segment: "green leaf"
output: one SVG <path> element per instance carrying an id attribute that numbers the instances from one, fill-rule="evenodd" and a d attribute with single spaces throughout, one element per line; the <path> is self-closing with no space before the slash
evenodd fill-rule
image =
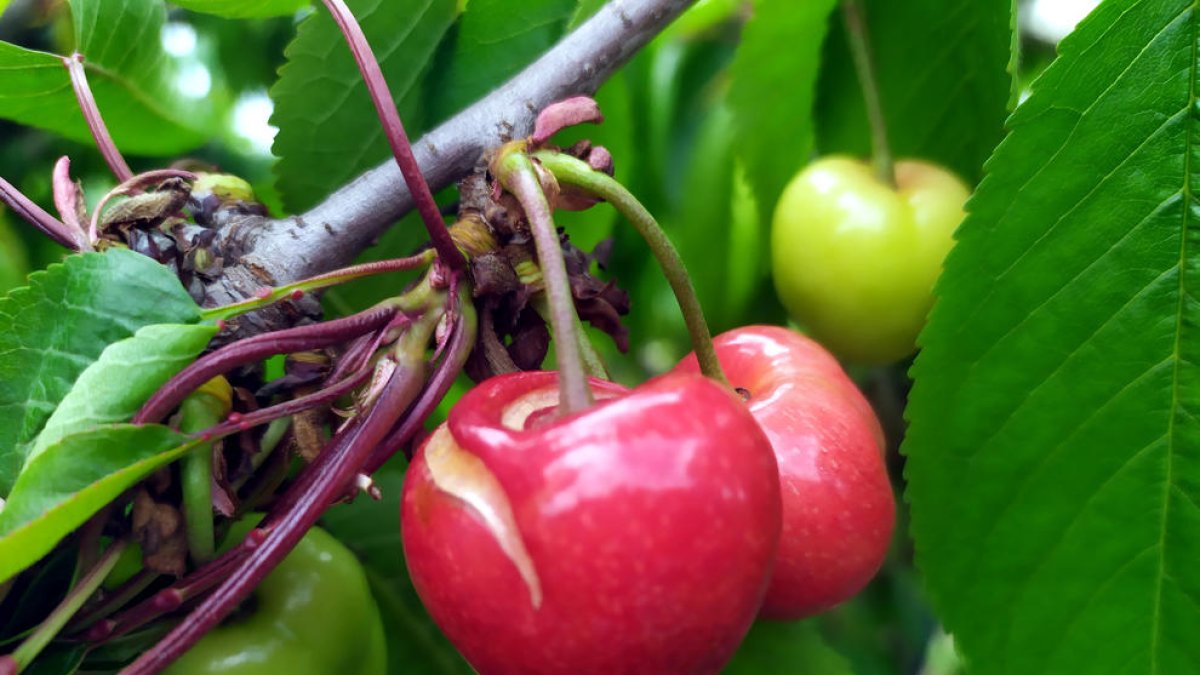
<path id="1" fill-rule="evenodd" d="M 940 296 L 924 334 L 910 401 L 907 474 L 918 560 L 943 620 L 974 673 L 1200 673 L 1200 566 L 1200 307 L 1195 290 L 1200 279 L 1200 206 L 1197 202 L 1197 54 L 1200 19 L 1194 2 L 1181 0 L 1106 2 L 1060 46 L 1061 56 L 1034 85 L 1031 97 L 1013 113 L 1009 135 L 992 158 L 937 289 Z"/>
<path id="2" fill-rule="evenodd" d="M 109 344 L 129 337 L 144 326 L 162 323 L 193 323 L 199 319 L 199 309 L 169 269 L 148 258 L 127 250 L 115 249 L 103 254 L 90 253 L 68 257 L 66 261 L 30 276 L 30 287 L 18 289 L 0 299 L 0 495 L 7 495 L 26 456 L 25 445 L 31 442 L 79 376 Z"/>
<path id="3" fill-rule="evenodd" d="M 357 554 L 366 571 L 383 618 L 386 634 L 390 636 L 388 645 L 389 673 L 416 675 L 469 675 L 474 672 L 461 657 L 428 616 L 409 580 L 403 557 L 399 526 L 400 499 L 403 485 L 403 472 L 386 467 L 373 477 L 383 496 L 382 500 L 359 499 L 352 503 L 334 507 L 323 516 L 322 526 Z"/>
<path id="4" fill-rule="evenodd" d="M 23 675 L 71 675 L 79 670 L 88 651 L 88 646 L 84 644 L 54 644 L 36 658 L 29 666 L 22 670 Z"/>
<path id="5" fill-rule="evenodd" d="M 72 388 L 55 410 L 31 446 L 25 459 L 26 467 L 49 447 L 66 436 L 104 424 L 128 421 L 149 397 L 170 378 L 194 360 L 219 330 L 214 325 L 156 324 L 139 329 L 133 336 L 109 345 L 91 365 L 81 373 Z"/>
<path id="6" fill-rule="evenodd" d="M 4 615 L 0 622 L 0 651 L 10 652 L 26 639 L 66 596 L 75 580 L 79 557 L 78 552 L 59 549 L 42 560 L 39 565 L 21 580 L 20 588 L 13 584 L 5 598 Z"/>
<path id="7" fill-rule="evenodd" d="M 948 3 L 943 0 L 864 0 L 868 32 L 890 144 L 895 157 L 918 157 L 944 164 L 973 184 L 981 176 L 983 163 L 1001 138 L 1012 85 L 1010 73 L 1012 5 L 1008 0 Z M 860 86 L 846 43 L 844 26 L 839 13 L 835 18 L 825 54 L 818 95 L 818 149 L 822 154 L 847 153 L 864 157 L 870 154 L 870 138 Z"/>
<path id="8" fill-rule="evenodd" d="M 136 154 L 169 155 L 202 145 L 216 124 L 213 107 L 207 99 L 186 98 L 177 89 L 178 75 L 175 64 L 164 52 L 159 38 L 165 18 L 164 4 L 145 0 L 71 0 L 77 50 L 84 54 L 89 85 L 118 148 Z M 0 42 L 0 117 L 43 129 L 89 144 L 93 141 L 76 101 L 68 74 L 59 56 Z"/>
<path id="9" fill-rule="evenodd" d="M 21 475 L 0 514 L 0 583 L 6 581 L 45 555 L 63 538 L 127 489 L 158 468 L 181 457 L 202 441 L 192 439 L 159 425 L 112 425 L 74 434 L 51 446 L 30 464 Z"/>
<path id="10" fill-rule="evenodd" d="M 583 23 L 598 11 L 605 4 L 606 0 L 578 0 L 577 5 L 568 23 L 567 29 L 569 31 L 573 30 Z"/>
<path id="11" fill-rule="evenodd" d="M 683 178 L 683 194 L 688 196 L 680 203 L 678 215 L 670 234 L 686 264 L 693 272 L 693 282 L 707 319 L 714 332 L 720 332 L 744 324 L 747 313 L 767 303 L 752 297 L 752 291 L 765 291 L 765 297 L 772 297 L 774 293 L 763 288 L 770 265 L 767 253 L 768 234 L 759 218 L 744 218 L 746 194 L 742 190 L 735 205 L 736 175 L 735 147 L 737 142 L 732 114 L 728 106 L 715 105 L 701 124 L 691 149 L 692 161 L 687 163 Z M 754 215 L 755 205 L 752 199 L 748 210 Z M 742 211 L 739 218 L 734 218 L 734 209 Z M 662 276 L 656 268 L 653 275 Z"/>
<path id="12" fill-rule="evenodd" d="M 307 7 L 311 4 L 310 0 L 169 0 L 173 4 L 192 11 L 216 15 L 228 18 L 242 19 L 247 18 L 261 18 L 293 14 L 303 8 Z"/>
<path id="13" fill-rule="evenodd" d="M 728 101 L 734 116 L 734 127 L 739 153 L 762 212 L 768 219 L 785 185 L 808 160 L 814 145 L 813 111 L 816 85 L 821 63 L 821 49 L 835 0 L 818 0 L 802 3 L 791 0 L 756 0 L 754 16 L 746 23 L 731 71 L 732 83 Z"/>
<path id="14" fill-rule="evenodd" d="M 427 79 L 429 85 L 430 109 L 434 120 L 446 119 L 503 83 L 555 43 L 563 33 L 566 23 L 576 8 L 577 0 L 524 0 L 518 3 L 507 0 L 472 0 L 461 20 L 449 36 L 439 56 L 439 63 Z"/>
<path id="15" fill-rule="evenodd" d="M 297 36 L 284 52 L 288 62 L 280 69 L 280 78 L 269 93 L 276 104 L 271 122 L 279 128 L 272 150 L 279 159 L 274 169 L 286 209 L 300 213 L 355 176 L 390 156 L 390 151 L 365 86 L 343 38 L 327 11 L 320 11 L 307 18 L 298 28 Z M 350 0 L 349 3 L 378 59 L 410 137 L 415 138 L 423 127 L 421 87 L 417 86 L 441 38 L 455 17 L 455 0 L 415 0 L 407 3 L 390 0 Z"/>
<path id="16" fill-rule="evenodd" d="M 759 675 L 763 673 L 772 673 L 776 675 L 850 675 L 854 672 L 849 663 L 823 640 L 815 624 L 810 621 L 790 622 L 760 622 L 755 623 L 733 659 L 721 673 L 725 675 Z"/>

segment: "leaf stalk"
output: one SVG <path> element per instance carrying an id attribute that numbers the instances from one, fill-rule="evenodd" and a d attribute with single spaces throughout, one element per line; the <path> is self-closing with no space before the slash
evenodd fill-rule
<path id="1" fill-rule="evenodd" d="M 679 253 L 664 231 L 647 209 L 618 181 L 605 173 L 594 169 L 584 161 L 559 152 L 543 150 L 534 154 L 534 158 L 561 183 L 580 188 L 611 203 L 634 227 L 645 241 L 665 275 L 680 307 L 702 373 L 726 387 L 732 388 L 723 371 L 713 345 L 712 337 L 694 286 Z"/>

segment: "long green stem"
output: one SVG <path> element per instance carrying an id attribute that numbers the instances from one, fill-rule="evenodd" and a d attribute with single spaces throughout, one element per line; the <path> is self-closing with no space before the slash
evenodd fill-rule
<path id="1" fill-rule="evenodd" d="M 206 309 L 201 312 L 203 319 L 212 321 L 228 319 L 269 305 L 289 297 L 295 297 L 303 293 L 322 289 L 374 275 L 414 269 L 429 266 L 437 257 L 436 250 L 430 249 L 420 254 L 407 258 L 380 261 L 356 265 L 278 287 L 263 287 L 255 297 L 236 303 Z"/>
<path id="2" fill-rule="evenodd" d="M 521 149 L 502 152 L 493 165 L 492 171 L 504 188 L 516 197 L 524 210 L 532 231 L 540 267 L 543 275 L 550 312 L 550 321 L 557 355 L 561 396 L 559 410 L 563 414 L 581 411 L 592 404 L 592 396 L 586 378 L 582 355 L 577 347 L 579 343 L 577 318 L 560 242 L 551 214 L 551 208 L 543 192 L 535 167 L 529 157 Z"/>
<path id="3" fill-rule="evenodd" d="M 630 222 L 644 239 L 663 271 L 681 309 L 702 373 L 725 386 L 730 386 L 717 357 L 710 332 L 694 287 L 678 251 L 650 213 L 623 185 L 607 174 L 593 169 L 587 163 L 568 155 L 551 151 L 538 151 L 534 156 L 560 183 L 576 186 L 608 201 Z"/>
<path id="4" fill-rule="evenodd" d="M 611 377 L 603 361 L 585 332 L 582 325 L 582 321 L 576 314 L 576 330 L 578 338 L 578 345 L 586 374 L 596 378 L 610 380 Z M 550 306 L 546 294 L 533 296 L 531 303 L 534 309 L 544 320 L 549 321 L 551 317 Z"/>
<path id="5" fill-rule="evenodd" d="M 81 632 L 130 603 L 152 585 L 161 578 L 159 574 L 144 569 L 113 592 L 105 594 L 102 601 L 92 606 L 85 612 L 76 616 L 67 626 L 66 631 L 68 635 Z M 130 549 L 135 553 L 140 557 L 139 549 Z"/>
<path id="6" fill-rule="evenodd" d="M 127 543 L 122 539 L 111 545 L 88 572 L 51 613 L 21 644 L 11 655 L 12 660 L 16 662 L 18 672 L 29 665 L 61 630 L 92 594 L 96 591 L 115 565 Z"/>
<path id="7" fill-rule="evenodd" d="M 213 444 L 205 442 L 200 444 L 185 456 L 182 463 L 182 491 L 187 540 L 191 557 L 198 563 L 206 562 L 214 555 L 215 545 L 212 500 L 212 466 Z M 180 430 L 185 433 L 197 433 L 219 424 L 229 412 L 230 404 L 229 385 L 221 377 L 191 394 L 181 405 Z"/>
<path id="8" fill-rule="evenodd" d="M 877 176 L 888 185 L 895 185 L 895 178 L 893 160 L 887 134 L 886 124 L 880 99 L 878 82 L 870 49 L 867 29 L 863 9 L 859 0 L 842 0 L 843 15 L 850 49 L 862 90 L 872 139 L 872 157 Z"/>

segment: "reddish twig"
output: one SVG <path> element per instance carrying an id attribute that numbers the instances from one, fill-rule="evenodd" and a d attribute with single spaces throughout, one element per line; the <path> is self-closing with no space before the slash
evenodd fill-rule
<path id="1" fill-rule="evenodd" d="M 421 395 L 405 413 L 404 417 L 372 453 L 362 469 L 365 474 L 373 474 L 398 451 L 409 443 L 418 431 L 422 429 L 425 421 L 445 397 L 461 371 L 474 346 L 475 328 L 475 318 L 460 312 L 452 335 L 447 345 L 443 359 L 436 368 Z"/>
<path id="2" fill-rule="evenodd" d="M 134 606 L 91 626 L 82 636 L 87 642 L 102 643 L 124 635 L 178 609 L 185 602 L 200 596 L 228 577 L 255 547 L 260 546 L 265 535 L 262 527 L 249 531 L 242 543 L 210 561 L 174 584 L 158 592 Z"/>
<path id="3" fill-rule="evenodd" d="M 134 175 L 117 148 L 108 130 L 88 84 L 85 69 L 83 65 L 84 58 L 82 54 L 76 52 L 67 57 L 62 57 L 62 62 L 68 71 L 77 100 L 91 134 L 106 163 L 119 182 L 125 182 Z"/>
<path id="4" fill-rule="evenodd" d="M 78 251 L 82 249 L 82 243 L 69 227 L 33 202 L 9 182 L 0 177 L 0 201 L 7 205 L 21 218 L 61 245 L 73 251 Z"/>
<path id="5" fill-rule="evenodd" d="M 213 439 L 219 438 L 285 417 L 293 415 L 334 401 L 368 380 L 373 370 L 368 363 L 343 379 L 329 386 L 307 395 L 291 399 L 281 403 L 256 410 L 249 413 L 232 413 L 227 420 L 216 426 L 202 432 L 203 436 Z"/>
<path id="6" fill-rule="evenodd" d="M 453 241 L 427 182 L 415 157 L 395 104 L 377 60 L 359 24 L 343 0 L 323 0 L 345 38 L 363 77 L 393 153 L 396 162 L 442 263 L 454 270 L 466 269 L 466 260 Z"/>
<path id="7" fill-rule="evenodd" d="M 164 384 L 143 406 L 132 421 L 136 424 L 159 422 L 189 394 L 206 381 L 240 366 L 252 363 L 273 355 L 319 348 L 340 343 L 383 327 L 392 319 L 397 311 L 391 307 L 378 307 L 345 318 L 263 334 L 228 345 L 195 361 Z"/>

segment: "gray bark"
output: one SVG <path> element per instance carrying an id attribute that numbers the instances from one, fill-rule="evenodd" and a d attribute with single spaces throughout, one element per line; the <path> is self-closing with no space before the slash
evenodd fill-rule
<path id="1" fill-rule="evenodd" d="M 683 11 L 694 0 L 612 0 L 590 19 L 511 80 L 424 136 L 414 146 L 415 155 L 430 186 L 436 191 L 470 172 L 488 149 L 531 133 L 536 115 L 547 104 L 574 95 L 591 94 L 626 61 Z M 223 277 L 207 289 L 206 305 L 223 304 L 245 298 L 261 286 L 287 283 L 347 265 L 414 205 L 395 162 L 390 160 L 356 178 L 305 214 L 277 220 L 239 218 L 222 232 L 220 243 L 226 265 Z M 287 307 L 285 302 L 276 311 L 244 318 L 241 331 L 254 332 L 295 323 L 297 310 L 310 315 L 315 311 L 315 302 L 305 307 Z"/>

